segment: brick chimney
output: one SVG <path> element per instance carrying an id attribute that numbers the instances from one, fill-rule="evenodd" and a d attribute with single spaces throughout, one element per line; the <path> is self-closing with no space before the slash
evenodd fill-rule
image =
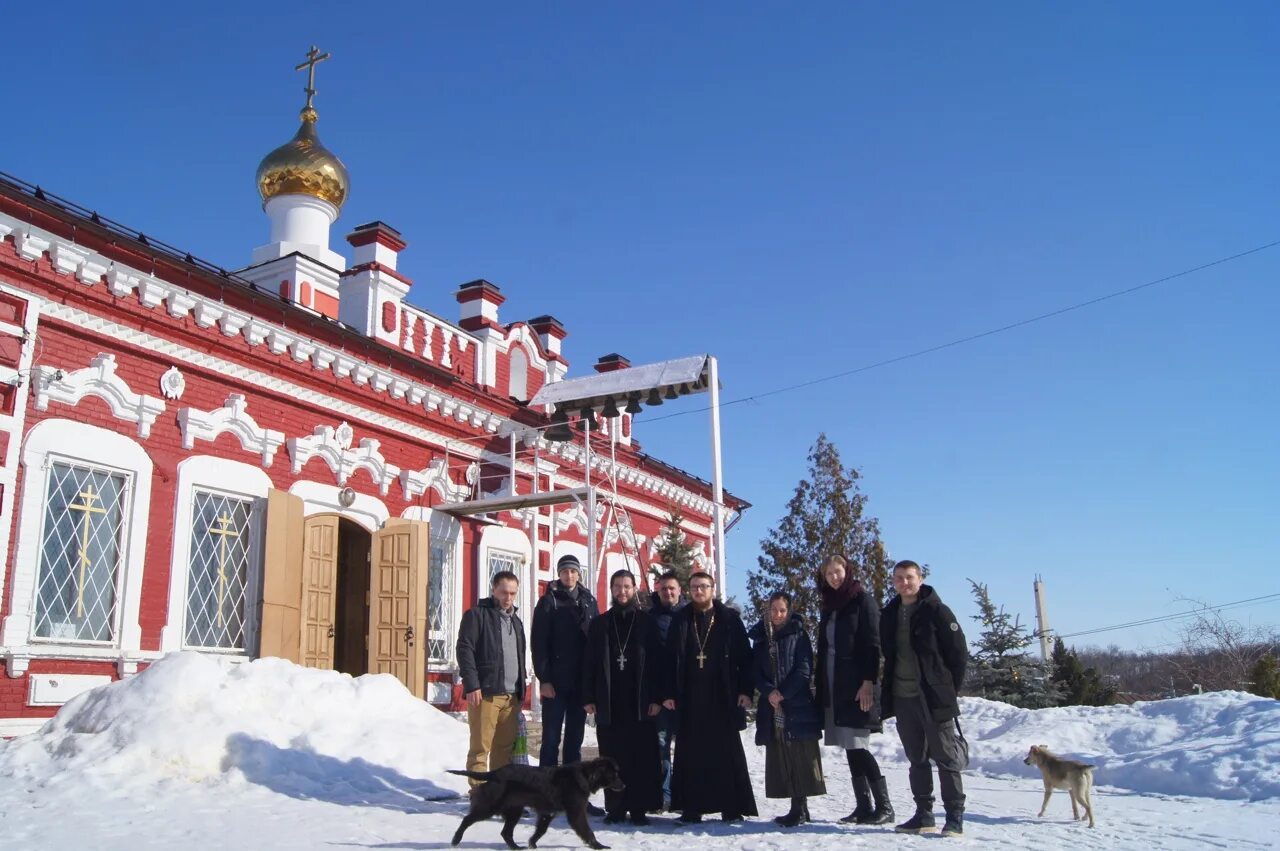
<path id="1" fill-rule="evenodd" d="M 354 248 L 353 265 L 340 276 L 338 320 L 369 336 L 394 346 L 400 344 L 402 316 L 402 303 L 411 286 L 412 281 L 396 272 L 398 253 L 408 245 L 396 230 L 378 220 L 358 227 L 345 238 Z"/>
<path id="2" fill-rule="evenodd" d="M 501 294 L 499 287 L 486 280 L 480 279 L 462 285 L 457 292 L 456 297 L 460 305 L 460 319 L 459 324 L 463 329 L 474 332 L 484 328 L 502 330 L 498 318 L 498 309 L 505 299 Z"/>
<path id="3" fill-rule="evenodd" d="M 594 367 L 595 371 L 599 373 L 605 373 L 630 368 L 630 360 L 616 352 L 600 357 Z"/>

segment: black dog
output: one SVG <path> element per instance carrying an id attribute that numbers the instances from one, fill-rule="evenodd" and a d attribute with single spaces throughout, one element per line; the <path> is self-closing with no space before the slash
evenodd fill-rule
<path id="1" fill-rule="evenodd" d="M 590 795 L 602 788 L 618 791 L 625 789 L 617 763 L 608 757 L 556 767 L 541 767 L 510 764 L 489 772 L 450 770 L 449 773 L 486 781 L 472 790 L 470 809 L 452 839 L 452 846 L 458 846 L 467 827 L 499 813 L 505 819 L 501 835 L 510 849 L 519 849 L 512 834 L 524 808 L 530 808 L 538 813 L 535 830 L 529 841 L 529 848 L 535 848 L 557 812 L 564 811 L 572 829 L 593 849 L 608 848 L 596 839 L 587 818 L 587 806 Z"/>

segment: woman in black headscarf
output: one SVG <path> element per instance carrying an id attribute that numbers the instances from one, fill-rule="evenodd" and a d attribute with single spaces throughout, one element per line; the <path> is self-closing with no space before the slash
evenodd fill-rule
<path id="1" fill-rule="evenodd" d="M 810 821 L 806 797 L 826 794 L 819 742 L 822 729 L 820 715 L 812 695 L 813 649 L 802 616 L 791 613 L 791 598 L 784 592 L 776 592 L 769 598 L 766 616 L 750 631 L 754 651 L 753 673 L 758 696 L 756 723 L 756 744 L 766 746 L 765 777 L 766 796 L 770 798 L 790 798 L 790 812 L 773 820 L 782 827 L 792 827 Z"/>

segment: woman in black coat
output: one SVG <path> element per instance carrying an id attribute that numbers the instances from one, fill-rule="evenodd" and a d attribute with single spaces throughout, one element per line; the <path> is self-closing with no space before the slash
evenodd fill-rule
<path id="1" fill-rule="evenodd" d="M 875 602 L 848 570 L 846 559 L 834 554 L 822 563 L 817 579 L 822 601 L 822 612 L 818 633 L 818 670 L 817 702 L 823 713 L 825 744 L 845 748 L 857 807 L 841 822 L 860 824 L 886 824 L 894 820 L 894 812 L 889 800 L 886 781 L 868 748 L 870 735 L 881 731 L 878 688 L 880 661 L 879 613 Z"/>
<path id="2" fill-rule="evenodd" d="M 765 780 L 767 798 L 791 798 L 791 810 L 773 820 L 781 826 L 793 827 L 809 820 L 807 796 L 826 794 L 820 752 L 821 718 L 811 692 L 813 649 L 801 616 L 790 613 L 791 599 L 784 591 L 770 596 L 765 619 L 754 626 L 749 635 L 753 642 L 753 674 L 758 695 L 756 723 L 756 744 L 766 746 Z"/>

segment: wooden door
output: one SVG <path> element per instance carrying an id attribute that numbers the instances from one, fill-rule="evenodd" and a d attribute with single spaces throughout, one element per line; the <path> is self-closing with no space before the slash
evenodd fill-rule
<path id="1" fill-rule="evenodd" d="M 297 663 L 301 661 L 301 600 L 304 529 L 304 504 L 302 499 L 283 491 L 273 489 L 268 492 L 263 577 L 263 587 L 258 655 L 262 657 L 275 656 Z"/>
<path id="2" fill-rule="evenodd" d="M 419 521 L 401 521 L 389 524 L 371 537 L 369 673 L 392 673 L 417 697 L 424 698 L 427 632 L 427 564 L 429 544 L 429 524 Z"/>
<path id="3" fill-rule="evenodd" d="M 334 654 L 339 518 L 334 515 L 321 515 L 306 519 L 305 524 L 302 581 L 302 611 L 301 616 L 302 666 L 331 670 L 334 666 Z"/>

